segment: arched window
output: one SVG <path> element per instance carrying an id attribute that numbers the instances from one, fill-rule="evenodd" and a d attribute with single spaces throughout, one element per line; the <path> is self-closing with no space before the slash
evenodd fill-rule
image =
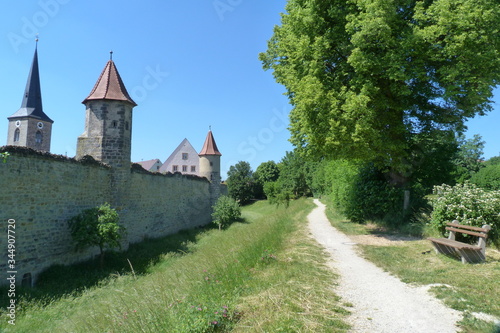
<path id="1" fill-rule="evenodd" d="M 43 140 L 43 137 L 41 131 L 37 131 L 35 135 L 35 141 L 37 144 L 41 144 Z"/>
<path id="2" fill-rule="evenodd" d="M 19 142 L 20 138 L 20 130 L 18 129 L 16 129 L 14 133 L 14 142 Z"/>

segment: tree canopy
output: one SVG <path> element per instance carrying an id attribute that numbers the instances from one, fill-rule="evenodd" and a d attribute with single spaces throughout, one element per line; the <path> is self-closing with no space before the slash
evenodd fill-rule
<path id="1" fill-rule="evenodd" d="M 492 89 L 500 82 L 500 7 L 495 0 L 289 0 L 280 26 L 276 26 L 266 52 L 259 55 L 265 69 L 271 69 L 277 82 L 284 85 L 293 108 L 290 115 L 291 142 L 297 147 L 316 156 L 328 156 L 369 159 L 404 172 L 412 151 L 415 135 L 431 136 L 436 131 L 463 131 L 466 118 L 484 114 L 491 110 Z"/>
<path id="2" fill-rule="evenodd" d="M 226 181 L 228 188 L 228 193 L 230 197 L 238 201 L 242 205 L 248 202 L 254 198 L 254 193 L 253 172 L 249 163 L 245 161 L 239 161 L 236 165 L 230 166 L 228 173 L 228 177 Z"/>

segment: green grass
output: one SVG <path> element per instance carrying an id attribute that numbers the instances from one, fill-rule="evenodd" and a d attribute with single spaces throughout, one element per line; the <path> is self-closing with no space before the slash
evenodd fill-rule
<path id="1" fill-rule="evenodd" d="M 421 285 L 436 285 L 429 290 L 451 308 L 464 312 L 464 318 L 460 324 L 463 332 L 497 332 L 494 324 L 474 318 L 471 313 L 484 313 L 500 318 L 500 254 L 492 249 L 487 249 L 487 259 L 485 263 L 477 264 L 463 264 L 458 260 L 442 255 L 435 254 L 431 243 L 424 239 L 412 241 L 398 242 L 398 246 L 385 246 L 359 245 L 364 257 L 390 273 L 399 277 L 403 282 Z M 363 225 L 352 223 L 344 219 L 329 207 L 327 214 L 333 226 L 347 233 L 356 235 L 365 234 L 382 233 L 383 230 L 374 228 L 370 225 Z"/>
<path id="2" fill-rule="evenodd" d="M 15 327 L 8 325 L 4 319 L 0 324 L 0 331 L 5 332 L 233 332 L 345 332 L 349 327 L 342 321 L 347 313 L 331 290 L 336 278 L 324 265 L 323 253 L 308 236 L 305 224 L 306 215 L 313 207 L 312 201 L 301 200 L 291 203 L 290 208 L 272 206 L 265 202 L 258 202 L 243 209 L 243 220 L 222 231 L 209 228 L 189 231 L 157 240 L 148 240 L 132 247 L 126 253 L 107 255 L 106 269 L 100 270 L 97 261 L 73 266 L 52 268 L 40 280 L 40 285 L 31 290 L 24 290 L 18 300 L 21 306 L 18 310 Z M 133 270 L 126 259 L 132 263 Z"/>

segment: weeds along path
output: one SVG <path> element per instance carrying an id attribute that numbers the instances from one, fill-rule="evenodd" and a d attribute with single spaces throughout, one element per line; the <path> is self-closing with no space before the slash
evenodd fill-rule
<path id="1" fill-rule="evenodd" d="M 331 257 L 329 264 L 340 276 L 339 284 L 335 292 L 343 298 L 344 302 L 352 304 L 351 315 L 348 320 L 352 327 L 352 332 L 379 332 L 392 333 L 409 332 L 414 333 L 423 332 L 427 333 L 434 332 L 439 333 L 458 332 L 456 324 L 461 318 L 461 313 L 447 307 L 427 292 L 425 287 L 412 287 L 385 272 L 370 262 L 362 258 L 357 254 L 352 241 L 345 235 L 332 227 L 325 214 L 325 207 L 319 200 L 315 199 L 317 207 L 308 215 L 309 227 L 314 237 L 327 251 Z"/>

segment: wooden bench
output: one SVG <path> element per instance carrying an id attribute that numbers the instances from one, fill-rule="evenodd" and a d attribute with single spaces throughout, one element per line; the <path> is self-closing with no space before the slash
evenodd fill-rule
<path id="1" fill-rule="evenodd" d="M 485 260 L 485 252 L 487 235 L 491 228 L 489 225 L 484 225 L 480 228 L 466 225 L 460 225 L 456 220 L 451 223 L 448 223 L 446 228 L 450 233 L 448 238 L 427 238 L 433 243 L 436 253 L 440 253 L 457 257 L 461 257 L 462 263 L 477 263 Z M 456 241 L 455 238 L 457 232 L 478 237 L 477 245 L 468 244 Z"/>

